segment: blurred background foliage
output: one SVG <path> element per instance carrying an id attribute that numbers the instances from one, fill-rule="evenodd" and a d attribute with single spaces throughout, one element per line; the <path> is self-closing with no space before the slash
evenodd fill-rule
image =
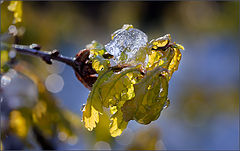
<path id="1" fill-rule="evenodd" d="M 77 80 L 72 69 L 61 63 L 55 62 L 51 65 L 46 64 L 38 58 L 17 54 L 15 59 L 15 50 L 5 51 L 1 50 L 1 102 L 1 149 L 51 148 L 56 149 L 135 149 L 139 150 L 146 149 L 225 149 L 230 150 L 239 149 L 239 52 L 238 44 L 239 38 L 239 1 L 225 2 L 201 1 L 155 2 L 42 2 L 23 1 L 22 22 L 13 23 L 13 13 L 8 11 L 9 2 L 5 1 L 1 3 L 1 41 L 9 43 L 29 44 L 36 43 L 42 46 L 43 51 L 57 49 L 64 55 L 73 56 L 93 40 L 106 44 L 110 39 L 110 35 L 124 24 L 130 24 L 146 33 L 150 40 L 169 33 L 176 42 L 185 46 L 179 68 L 170 81 L 169 96 L 171 103 L 170 107 L 163 111 L 159 119 L 146 126 L 131 122 L 127 128 L 120 137 L 112 138 L 109 133 L 108 126 L 109 122 L 103 113 L 101 121 L 93 132 L 88 132 L 82 125 L 80 107 L 86 102 L 89 91 Z M 18 39 L 14 38 L 8 33 L 16 28 Z M 9 66 L 3 66 L 8 61 Z"/>

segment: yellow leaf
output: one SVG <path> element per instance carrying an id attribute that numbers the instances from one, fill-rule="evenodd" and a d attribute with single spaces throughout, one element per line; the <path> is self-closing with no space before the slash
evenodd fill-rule
<path id="1" fill-rule="evenodd" d="M 1 50 L 1 72 L 3 72 L 3 68 L 2 68 L 4 64 L 8 61 L 8 51 L 4 50 Z"/>
<path id="2" fill-rule="evenodd" d="M 171 40 L 171 38 L 170 34 L 166 34 L 165 36 L 157 38 L 157 39 L 151 41 L 150 44 L 153 49 L 158 50 L 156 49 L 161 49 L 168 45 Z"/>
<path id="3" fill-rule="evenodd" d="M 43 101 L 38 101 L 36 105 L 34 106 L 32 115 L 34 123 L 35 121 L 36 123 L 39 119 L 40 121 L 42 117 L 44 117 L 42 116 L 46 114 L 47 108 L 47 104 Z"/>
<path id="4" fill-rule="evenodd" d="M 0 151 L 3 151 L 4 149 L 2 142 L 1 140 L 0 142 Z"/>
<path id="5" fill-rule="evenodd" d="M 25 119 L 22 115 L 20 111 L 14 110 L 10 113 L 10 127 L 19 137 L 24 138 L 27 136 L 28 130 L 27 124 Z"/>
<path id="6" fill-rule="evenodd" d="M 151 70 L 158 65 L 158 64 L 155 63 L 158 62 L 163 55 L 161 52 L 157 51 L 152 51 L 150 55 L 149 56 L 149 60 L 147 66 L 148 69 Z M 160 66 L 163 62 L 162 60 L 160 63 L 159 62 Z"/>
<path id="7" fill-rule="evenodd" d="M 8 10 L 13 12 L 14 14 L 14 23 L 17 23 L 22 21 L 22 1 L 11 1 L 8 7 Z"/>
<path id="8" fill-rule="evenodd" d="M 110 112 L 111 114 L 115 114 L 117 111 L 117 106 L 110 106 Z"/>
<path id="9" fill-rule="evenodd" d="M 96 69 L 96 72 L 100 74 L 100 72 L 105 71 L 103 70 L 107 70 L 110 65 L 110 64 L 109 60 L 104 59 L 101 55 L 97 55 L 93 60 L 92 58 L 92 67 L 95 71 Z"/>
<path id="10" fill-rule="evenodd" d="M 180 50 L 177 48 L 173 48 L 174 50 L 174 54 L 173 58 L 170 63 L 168 68 L 170 75 L 169 79 L 172 75 L 173 73 L 173 72 L 177 70 L 181 59 L 181 55 L 182 57 Z"/>
<path id="11" fill-rule="evenodd" d="M 90 116 L 86 116 L 85 113 L 87 112 L 83 112 L 83 120 L 85 123 L 85 127 L 90 131 L 92 131 L 95 126 L 96 128 L 96 123 L 100 122 L 99 121 L 99 112 L 92 106 L 90 106 L 91 110 L 90 108 L 91 111 Z"/>
<path id="12" fill-rule="evenodd" d="M 103 83 L 102 87 L 100 89 L 100 94 L 103 102 L 103 106 L 108 107 L 114 105 L 116 105 L 117 102 L 122 101 L 126 101 L 131 99 L 135 96 L 134 93 L 133 83 L 134 81 L 132 76 L 130 75 L 133 74 L 134 74 L 135 78 L 140 74 L 139 70 L 135 67 L 131 68 L 126 68 L 124 69 L 120 72 L 112 75 L 107 81 Z"/>
<path id="13" fill-rule="evenodd" d="M 86 48 L 90 50 L 90 59 L 92 62 L 92 68 L 99 74 L 103 73 L 104 70 L 107 70 L 110 65 L 110 61 L 106 59 L 102 56 L 106 51 L 103 46 L 103 45 L 94 40 L 93 42 L 92 40 L 92 43 L 87 45 Z"/>
<path id="14" fill-rule="evenodd" d="M 112 71 L 108 71 L 102 74 L 102 75 L 98 77 L 97 81 L 95 82 L 87 100 L 87 103 L 84 109 L 83 114 L 83 120 L 85 124 L 85 127 L 90 131 L 92 131 L 96 126 L 96 125 L 99 121 L 99 113 L 101 113 L 103 112 L 102 105 L 102 100 L 99 91 L 99 89 L 104 81 L 106 81 L 113 73 Z"/>
<path id="15" fill-rule="evenodd" d="M 134 119 L 138 122 L 142 124 L 148 124 L 152 121 L 156 120 L 160 114 L 161 110 L 163 109 L 164 105 L 167 100 L 168 88 L 168 83 L 167 79 L 161 74 L 166 70 L 160 67 L 157 67 L 152 70 L 147 72 L 143 79 L 141 79 L 138 83 L 134 85 L 135 97 L 124 105 L 122 110 L 124 114 L 123 117 L 129 119 Z M 131 112 L 127 111 L 127 110 L 131 109 Z"/>
<path id="16" fill-rule="evenodd" d="M 102 115 L 100 116 L 98 125 L 96 127 L 94 131 L 95 131 L 96 137 L 95 136 L 96 140 L 97 141 L 104 141 L 108 142 L 112 141 L 112 138 L 110 134 L 109 129 L 110 121 L 108 113 L 104 111 Z"/>
<path id="17" fill-rule="evenodd" d="M 112 124 L 111 122 L 110 127 L 110 133 L 112 137 L 115 137 L 121 135 L 121 133 L 122 133 L 124 129 L 126 129 L 128 122 L 124 121 L 123 118 L 123 114 L 120 109 L 111 117 Z"/>
<path id="18" fill-rule="evenodd" d="M 184 50 L 184 47 L 182 45 L 178 44 L 175 45 L 180 49 Z"/>

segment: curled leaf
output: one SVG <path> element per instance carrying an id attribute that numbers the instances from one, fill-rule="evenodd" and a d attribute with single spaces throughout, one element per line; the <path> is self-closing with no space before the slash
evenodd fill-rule
<path id="1" fill-rule="evenodd" d="M 121 110 L 118 110 L 111 118 L 110 120 L 113 122 L 110 124 L 110 133 L 112 137 L 115 137 L 121 135 L 121 133 L 122 133 L 124 129 L 126 129 L 128 122 L 124 121 L 123 116 L 123 112 L 122 114 Z"/>
<path id="2" fill-rule="evenodd" d="M 178 70 L 179 62 L 180 64 L 181 56 L 182 56 L 180 50 L 177 48 L 173 48 L 174 50 L 174 55 L 170 63 L 168 69 L 171 77 L 173 73 L 173 72 L 177 70 Z"/>
<path id="3" fill-rule="evenodd" d="M 135 79 L 132 79 L 140 75 L 140 71 L 135 67 L 131 67 L 133 68 L 126 68 L 124 69 L 120 72 L 113 74 L 107 81 L 103 83 L 102 87 L 100 89 L 100 93 L 102 98 L 103 104 L 106 107 L 113 106 L 117 105 L 120 101 L 126 101 L 132 99 L 135 95 L 133 86 Z"/>
<path id="4" fill-rule="evenodd" d="M 100 94 L 99 89 L 104 81 L 106 81 L 113 73 L 112 71 L 108 71 L 104 73 L 99 77 L 98 77 L 97 81 L 94 83 L 93 88 L 88 97 L 86 106 L 84 107 L 83 114 L 83 120 L 87 129 L 91 131 L 96 125 L 99 121 L 99 114 L 103 112 L 102 104 L 102 100 Z"/>
<path id="5" fill-rule="evenodd" d="M 178 44 L 176 44 L 176 47 L 179 49 L 184 50 L 184 47 L 182 45 Z"/>
<path id="6" fill-rule="evenodd" d="M 162 76 L 162 73 L 166 71 L 166 69 L 159 67 L 156 68 L 148 72 L 147 73 L 144 78 L 139 81 L 139 83 L 135 84 L 134 87 L 135 93 L 135 97 L 131 100 L 124 104 L 123 109 L 123 117 L 124 117 L 126 121 L 130 119 L 133 119 L 142 124 L 148 124 L 152 121 L 157 119 L 167 99 L 168 89 L 168 82 L 166 78 L 167 77 Z M 126 112 L 130 110 L 131 108 L 130 112 Z M 128 117 L 131 116 L 133 117 Z"/>

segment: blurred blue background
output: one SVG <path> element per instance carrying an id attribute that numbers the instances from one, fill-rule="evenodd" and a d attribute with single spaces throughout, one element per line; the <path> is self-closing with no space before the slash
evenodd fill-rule
<path id="1" fill-rule="evenodd" d="M 124 24 L 131 24 L 136 28 L 140 29 L 148 35 L 149 40 L 162 36 L 169 33 L 174 41 L 183 45 L 185 49 L 182 53 L 182 59 L 180 63 L 178 71 L 176 71 L 170 81 L 169 98 L 171 102 L 169 107 L 162 112 L 160 118 L 149 125 L 141 125 L 132 120 L 129 124 L 128 129 L 119 137 L 112 142 L 90 143 L 88 139 L 83 135 L 79 134 L 77 143 L 73 145 L 66 143 L 58 143 L 58 149 L 87 149 L 100 148 L 125 149 L 134 144 L 137 139 L 138 133 L 145 130 L 154 129 L 159 135 L 157 140 L 155 149 L 184 150 L 188 149 L 193 150 L 200 150 L 204 149 L 213 150 L 239 150 L 239 144 L 239 38 L 239 2 L 220 2 L 206 1 L 200 2 L 194 1 L 174 2 L 170 1 L 168 2 L 23 2 L 23 22 L 19 25 L 25 28 L 25 32 L 21 38 L 19 44 L 25 44 L 38 43 L 46 50 L 58 49 L 64 55 L 69 56 L 73 56 L 93 40 L 105 44 L 109 42 L 112 33 Z M 40 71 L 47 71 L 46 79 L 53 74 L 58 80 L 52 84 L 45 81 L 45 85 L 59 100 L 62 107 L 66 108 L 79 115 L 83 115 L 79 108 L 86 102 L 89 92 L 76 78 L 73 71 L 70 67 L 57 63 L 52 66 L 41 63 L 40 59 L 24 58 L 31 62 L 35 62 Z M 2 25 L 2 30 L 8 26 Z M 147 133 L 144 135 L 149 135 L 152 133 Z"/>

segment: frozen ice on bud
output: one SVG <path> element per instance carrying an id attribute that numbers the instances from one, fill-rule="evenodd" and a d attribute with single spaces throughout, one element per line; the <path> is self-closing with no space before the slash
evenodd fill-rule
<path id="1" fill-rule="evenodd" d="M 146 57 L 145 50 L 148 40 L 148 38 L 146 34 L 138 29 L 132 27 L 134 26 L 130 25 L 125 25 L 120 29 L 119 29 L 112 34 L 112 40 L 108 43 L 105 46 L 106 51 L 114 56 L 114 60 L 113 58 L 114 63 L 119 64 L 127 64 L 136 65 L 141 62 L 141 64 L 145 61 Z"/>

